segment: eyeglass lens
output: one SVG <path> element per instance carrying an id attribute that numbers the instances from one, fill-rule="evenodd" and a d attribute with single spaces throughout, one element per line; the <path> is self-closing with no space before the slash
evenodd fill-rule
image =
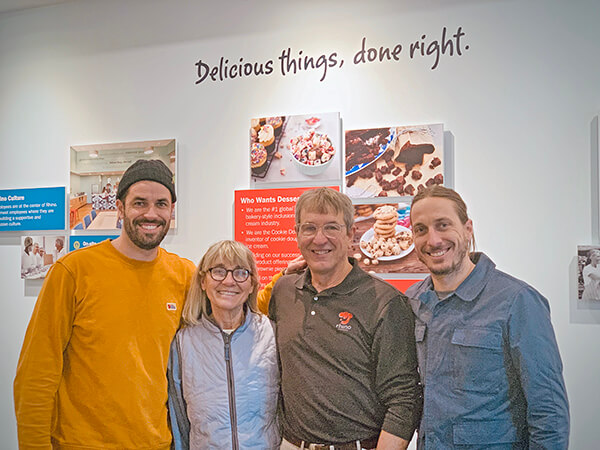
<path id="1" fill-rule="evenodd" d="M 343 226 L 337 223 L 328 223 L 322 226 L 318 226 L 312 223 L 304 223 L 300 225 L 300 233 L 304 236 L 308 237 L 315 236 L 320 228 L 322 230 L 324 235 L 328 237 L 337 237 L 342 230 L 343 230 Z"/>
<path id="2" fill-rule="evenodd" d="M 228 273 L 231 272 L 233 279 L 237 282 L 243 282 L 247 280 L 251 273 L 246 269 L 241 268 L 231 269 L 226 269 L 222 267 L 216 267 L 209 270 L 212 278 L 216 281 L 222 281 L 226 278 Z"/>

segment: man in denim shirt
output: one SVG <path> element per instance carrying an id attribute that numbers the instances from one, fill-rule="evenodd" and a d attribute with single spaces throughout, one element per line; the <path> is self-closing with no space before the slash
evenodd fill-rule
<path id="1" fill-rule="evenodd" d="M 568 447 L 569 425 L 568 403 L 562 372 L 562 365 L 551 322 L 548 301 L 531 286 L 496 269 L 494 263 L 483 253 L 468 253 L 474 242 L 472 221 L 468 218 L 466 205 L 455 191 L 438 185 L 417 194 L 412 203 L 411 218 L 417 255 L 432 274 L 406 291 L 416 317 L 415 331 L 421 379 L 424 389 L 424 409 L 418 437 L 418 448 L 439 449 L 467 448 L 522 449 L 564 449 Z"/>

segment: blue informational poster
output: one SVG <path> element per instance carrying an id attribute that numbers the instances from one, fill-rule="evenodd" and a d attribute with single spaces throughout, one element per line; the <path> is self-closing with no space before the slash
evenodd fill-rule
<path id="1" fill-rule="evenodd" d="M 65 187 L 52 187 L 48 188 L 35 188 L 0 190 L 0 231 L 21 231 L 44 230 L 65 230 L 66 214 L 66 192 Z"/>
<path id="2" fill-rule="evenodd" d="M 107 239 L 115 239 L 120 235 L 79 235 L 75 236 L 71 235 L 70 240 L 69 251 L 71 251 L 86 247 L 103 241 Z"/>

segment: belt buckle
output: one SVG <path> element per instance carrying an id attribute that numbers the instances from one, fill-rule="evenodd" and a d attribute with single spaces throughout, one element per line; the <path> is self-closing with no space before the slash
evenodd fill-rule
<path id="1" fill-rule="evenodd" d="M 308 445 L 307 449 L 310 450 L 330 450 L 332 446 L 321 444 L 312 443 Z"/>

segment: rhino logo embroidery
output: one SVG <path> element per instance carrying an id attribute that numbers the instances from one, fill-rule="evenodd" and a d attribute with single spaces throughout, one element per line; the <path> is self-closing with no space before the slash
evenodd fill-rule
<path id="1" fill-rule="evenodd" d="M 351 325 L 348 325 L 349 321 L 353 318 L 353 314 L 349 312 L 345 311 L 344 312 L 340 312 L 338 315 L 340 322 L 340 323 L 336 325 L 336 328 L 341 331 L 349 331 L 353 328 L 352 327 Z"/>

